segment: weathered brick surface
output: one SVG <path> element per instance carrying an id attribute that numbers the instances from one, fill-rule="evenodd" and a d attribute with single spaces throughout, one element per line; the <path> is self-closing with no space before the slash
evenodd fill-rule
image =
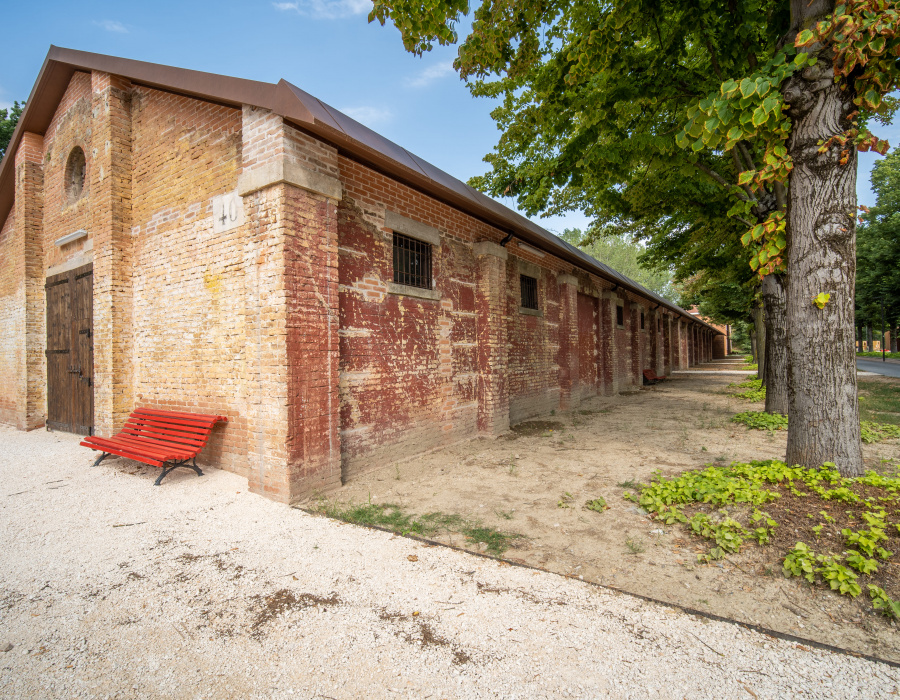
<path id="1" fill-rule="evenodd" d="M 17 341 L 16 363 L 17 369 L 16 425 L 21 429 L 32 429 L 45 424 L 45 383 L 42 372 L 44 363 L 43 352 L 45 346 L 44 295 L 41 261 L 43 244 L 43 171 L 42 164 L 43 138 L 37 134 L 25 133 L 16 154 L 15 201 L 16 239 L 15 266 L 23 275 L 20 297 L 25 309 L 16 319 L 20 322 L 14 330 Z"/>
<path id="2" fill-rule="evenodd" d="M 19 425 L 18 390 L 20 371 L 19 354 L 24 351 L 20 329 L 25 327 L 25 290 L 24 257 L 21 250 L 22 246 L 16 232 L 15 219 L 15 209 L 9 215 L 0 229 L 0 290 L 0 422 L 11 425 Z"/>
<path id="3" fill-rule="evenodd" d="M 43 422 L 45 409 L 44 280 L 50 270 L 94 261 L 95 426 L 104 435 L 116 430 L 135 405 L 227 415 L 228 425 L 215 431 L 200 460 L 246 475 L 253 490 L 285 502 L 331 487 L 361 471 L 481 434 L 498 435 L 513 422 L 576 406 L 589 397 L 637 388 L 647 367 L 666 373 L 712 354 L 712 338 L 634 294 L 513 240 L 501 249 L 504 232 L 343 155 L 264 109 L 226 107 L 130 83 L 114 76 L 76 72 L 44 135 L 27 135 L 17 153 L 16 205 L 0 232 L 0 421 L 31 428 Z M 434 299 L 393 292 L 392 231 L 386 227 L 386 211 L 438 230 L 441 242 L 433 248 Z M 212 219 L 213 198 L 236 191 L 240 175 L 252 172 L 252 190 L 243 199 L 244 224 L 218 233 Z M 341 182 L 341 201 L 267 177 L 289 162 Z M 69 156 L 77 146 L 85 152 L 87 177 L 80 198 L 68 196 L 64 177 Z M 523 270 L 538 280 L 538 314 L 523 311 L 519 280 Z M 64 247 L 53 242 L 80 228 L 89 235 Z M 624 309 L 622 328 L 615 323 L 618 305 Z"/>

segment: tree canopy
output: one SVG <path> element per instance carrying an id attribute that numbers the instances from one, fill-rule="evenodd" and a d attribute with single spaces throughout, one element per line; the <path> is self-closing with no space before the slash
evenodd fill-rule
<path id="1" fill-rule="evenodd" d="M 4 156 L 6 150 L 24 107 L 24 103 L 21 105 L 17 102 L 9 109 L 0 109 L 0 159 Z"/>
<path id="2" fill-rule="evenodd" d="M 871 174 L 872 188 L 876 195 L 876 205 L 861 216 L 863 223 L 858 230 L 858 270 L 856 290 L 858 320 L 880 327 L 882 299 L 885 305 L 885 319 L 888 324 L 896 324 L 900 316 L 900 150 L 896 150 L 876 164 Z"/>
<path id="3" fill-rule="evenodd" d="M 586 238 L 580 229 L 567 229 L 559 236 L 564 240 L 579 247 L 587 253 L 641 285 L 674 303 L 678 303 L 678 293 L 672 283 L 672 274 L 665 268 L 651 268 L 643 261 L 647 250 L 624 231 L 614 232 L 602 238 Z"/>

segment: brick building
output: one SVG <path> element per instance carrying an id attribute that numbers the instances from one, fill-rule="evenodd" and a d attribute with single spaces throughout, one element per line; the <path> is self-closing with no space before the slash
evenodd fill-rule
<path id="1" fill-rule="evenodd" d="M 246 476 L 253 490 L 287 502 L 405 456 L 474 436 L 502 434 L 512 422 L 578 405 L 583 399 L 638 387 L 646 367 L 664 375 L 712 356 L 715 329 L 285 81 L 262 83 L 51 47 L 0 169 L 0 421 L 26 430 L 43 426 L 104 435 L 116 431 L 136 405 L 223 414 L 230 420 L 214 432 L 202 460 Z"/>
<path id="2" fill-rule="evenodd" d="M 691 315 L 704 321 L 720 333 L 713 338 L 713 348 L 712 359 L 726 359 L 732 352 L 732 343 L 731 326 L 728 324 L 719 324 L 710 319 L 702 317 L 698 308 L 694 306 L 688 311 Z"/>

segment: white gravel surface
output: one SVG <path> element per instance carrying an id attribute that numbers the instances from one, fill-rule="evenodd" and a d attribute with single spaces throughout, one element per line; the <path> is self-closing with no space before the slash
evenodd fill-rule
<path id="1" fill-rule="evenodd" d="M 893 667 L 766 637 L 727 623 L 712 622 L 552 574 L 537 572 L 309 515 L 247 493 L 244 479 L 211 468 L 203 478 L 183 469 L 153 488 L 156 471 L 118 459 L 91 470 L 92 452 L 78 446 L 77 436 L 38 431 L 27 434 L 0 427 L 0 537 L 0 650 L 0 691 L 2 697 L 333 698 L 710 698 L 882 698 L 900 693 L 900 673 Z"/>

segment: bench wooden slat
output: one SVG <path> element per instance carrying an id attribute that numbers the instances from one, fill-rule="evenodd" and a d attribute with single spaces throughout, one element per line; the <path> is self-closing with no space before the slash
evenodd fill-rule
<path id="1" fill-rule="evenodd" d="M 227 417 L 209 414 L 203 414 L 187 413 L 144 408 L 134 410 L 131 416 L 155 416 L 163 419 L 170 420 L 181 419 L 196 422 L 206 423 L 212 426 L 219 421 L 227 421 Z"/>
<path id="2" fill-rule="evenodd" d="M 201 444 L 205 442 L 209 431 L 201 435 L 193 433 L 184 433 L 160 428 L 144 426 L 137 424 L 133 424 L 129 422 L 123 428 L 122 433 L 136 435 L 156 436 L 161 439 L 169 438 L 191 444 Z"/>
<path id="3" fill-rule="evenodd" d="M 123 439 L 120 435 L 112 438 L 94 438 L 86 439 L 85 441 L 102 447 L 107 446 L 125 449 L 138 453 L 144 453 L 148 455 L 165 461 L 169 459 L 179 459 L 184 452 L 180 450 L 161 445 L 156 445 L 146 442 L 134 441 Z"/>
<path id="4" fill-rule="evenodd" d="M 192 457 L 196 454 L 196 450 L 191 448 L 187 448 L 183 445 L 173 444 L 168 444 L 160 442 L 143 439 L 137 439 L 124 436 L 120 434 L 112 441 L 125 445 L 132 446 L 136 449 L 146 451 L 150 454 L 155 453 L 159 456 L 174 459 L 184 459 Z"/>
<path id="5" fill-rule="evenodd" d="M 138 461 L 158 467 L 163 467 L 164 461 L 157 460 L 150 458 L 146 455 L 141 455 L 130 451 L 122 447 L 105 444 L 101 446 L 96 446 L 88 442 L 82 441 L 81 446 L 91 447 L 92 449 L 99 450 Z"/>
<path id="6" fill-rule="evenodd" d="M 129 424 L 145 426 L 169 430 L 177 430 L 183 432 L 197 434 L 206 434 L 211 430 L 212 426 L 203 424 L 190 425 L 152 420 L 147 420 L 140 417 L 132 417 L 126 422 Z"/>

